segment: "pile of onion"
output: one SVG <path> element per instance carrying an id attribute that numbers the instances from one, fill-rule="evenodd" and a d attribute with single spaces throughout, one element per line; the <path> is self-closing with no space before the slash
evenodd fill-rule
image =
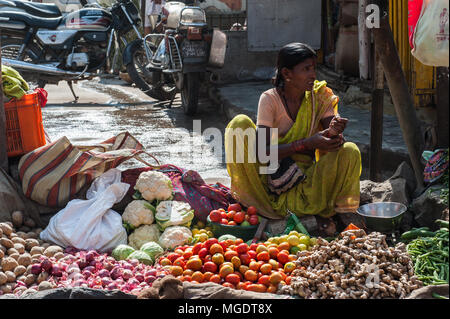
<path id="1" fill-rule="evenodd" d="M 44 273 L 47 281 L 51 283 L 54 288 L 84 287 L 88 288 L 108 290 L 119 290 L 123 292 L 137 295 L 142 290 L 151 287 L 152 283 L 158 278 L 164 277 L 167 273 L 161 266 L 154 267 L 141 263 L 135 259 L 118 261 L 107 254 L 100 254 L 95 251 L 80 251 L 70 247 L 65 250 L 65 256 L 58 260 L 52 257 L 41 256 L 40 263 L 32 264 L 30 272 L 35 275 L 40 276 Z"/>

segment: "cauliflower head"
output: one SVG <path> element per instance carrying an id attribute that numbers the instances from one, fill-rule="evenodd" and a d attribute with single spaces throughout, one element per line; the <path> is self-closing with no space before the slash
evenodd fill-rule
<path id="1" fill-rule="evenodd" d="M 123 221 L 129 224 L 133 227 L 136 228 L 142 225 L 150 225 L 154 223 L 154 218 L 155 208 L 145 200 L 134 200 L 128 204 L 124 211 L 122 217 Z"/>
<path id="2" fill-rule="evenodd" d="M 190 229 L 186 227 L 180 226 L 172 226 L 165 229 L 165 230 L 159 238 L 159 242 L 164 249 L 173 249 L 178 246 L 181 246 L 187 243 L 189 243 L 192 238 L 192 233 Z"/>
<path id="3" fill-rule="evenodd" d="M 156 207 L 156 211 L 155 218 L 156 222 L 161 231 L 164 231 L 167 227 L 174 226 L 181 226 L 190 227 L 192 219 L 194 218 L 194 211 L 189 204 L 181 201 L 163 201 Z"/>
<path id="4" fill-rule="evenodd" d="M 139 250 L 142 245 L 148 242 L 155 241 L 153 242 L 158 242 L 160 236 L 160 232 L 156 224 L 151 224 L 153 225 L 144 225 L 134 230 L 134 231 L 128 238 L 128 245 L 132 247 L 137 250 Z"/>
<path id="5" fill-rule="evenodd" d="M 172 194 L 173 188 L 172 183 L 169 177 L 162 173 L 157 171 L 148 171 L 140 174 L 135 185 L 135 189 L 139 191 L 144 199 L 152 203 L 155 200 L 167 200 L 172 198 Z"/>

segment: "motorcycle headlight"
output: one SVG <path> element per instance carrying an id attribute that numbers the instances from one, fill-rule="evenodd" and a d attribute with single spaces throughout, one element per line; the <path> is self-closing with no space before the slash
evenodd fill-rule
<path id="1" fill-rule="evenodd" d="M 206 18 L 205 14 L 203 10 L 199 8 L 187 8 L 182 11 L 181 16 L 180 22 L 183 24 L 198 23 L 206 23 Z"/>

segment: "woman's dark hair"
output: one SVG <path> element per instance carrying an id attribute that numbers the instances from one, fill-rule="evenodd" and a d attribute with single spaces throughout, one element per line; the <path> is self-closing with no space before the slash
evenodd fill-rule
<path id="1" fill-rule="evenodd" d="M 272 84 L 276 87 L 280 87 L 284 86 L 284 80 L 281 72 L 283 68 L 293 69 L 295 66 L 309 58 L 317 57 L 317 53 L 308 45 L 303 43 L 291 43 L 286 45 L 279 51 L 277 61 L 277 68 L 275 76 L 272 80 Z"/>

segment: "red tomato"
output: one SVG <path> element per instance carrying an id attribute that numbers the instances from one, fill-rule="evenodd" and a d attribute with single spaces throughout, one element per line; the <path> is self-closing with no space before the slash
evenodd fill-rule
<path id="1" fill-rule="evenodd" d="M 207 254 L 208 256 L 209 251 L 205 246 L 203 249 L 202 247 L 198 253 L 198 256 L 202 259 L 206 257 Z"/>
<path id="2" fill-rule="evenodd" d="M 251 261 L 251 260 L 250 256 L 246 253 L 242 254 L 240 254 L 239 257 L 241 261 L 242 264 L 244 265 L 248 265 Z"/>
<path id="3" fill-rule="evenodd" d="M 231 226 L 235 226 L 238 224 L 234 221 L 232 219 L 230 222 L 229 220 L 227 224 Z"/>
<path id="4" fill-rule="evenodd" d="M 176 259 L 181 257 L 181 255 L 177 253 L 171 253 L 166 257 L 173 263 Z"/>
<path id="5" fill-rule="evenodd" d="M 230 274 L 225 277 L 225 281 L 234 285 L 237 285 L 240 281 L 241 280 L 240 276 L 237 276 L 239 275 L 232 273 L 234 274 Z"/>
<path id="6" fill-rule="evenodd" d="M 210 261 L 206 262 L 205 262 L 204 266 L 204 270 L 208 272 L 215 273 L 217 271 L 218 267 L 214 262 Z"/>
<path id="7" fill-rule="evenodd" d="M 233 220 L 233 218 L 236 213 L 235 211 L 230 211 L 227 213 L 227 217 L 229 220 Z"/>
<path id="8" fill-rule="evenodd" d="M 247 252 L 249 248 L 247 244 L 246 243 L 242 243 L 237 246 L 236 250 L 239 254 L 243 254 Z"/>
<path id="9" fill-rule="evenodd" d="M 192 251 L 194 255 L 198 255 L 199 251 L 203 248 L 203 243 L 199 242 L 201 243 L 196 243 L 193 247 Z"/>
<path id="10" fill-rule="evenodd" d="M 228 217 L 226 212 L 221 212 L 221 219 L 227 219 Z"/>
<path id="11" fill-rule="evenodd" d="M 240 211 L 236 213 L 235 212 L 233 219 L 237 224 L 238 224 L 242 223 L 245 219 L 245 213 L 241 211 Z"/>
<path id="12" fill-rule="evenodd" d="M 221 212 L 217 210 L 214 210 L 210 212 L 209 216 L 211 221 L 214 222 L 219 222 L 221 218 Z"/>
<path id="13" fill-rule="evenodd" d="M 258 246 L 258 244 L 254 243 L 253 243 L 249 246 L 249 250 L 254 250 L 255 252 Z"/>
<path id="14" fill-rule="evenodd" d="M 256 259 L 257 255 L 256 251 L 254 250 L 250 250 L 246 253 L 250 256 L 250 258 Z"/>
<path id="15" fill-rule="evenodd" d="M 248 220 L 251 225 L 257 225 L 259 223 L 259 219 L 257 215 L 251 215 L 249 219 L 250 220 Z"/>
<path id="16" fill-rule="evenodd" d="M 255 215 L 257 214 L 257 210 L 254 206 L 250 206 L 249 208 L 248 206 L 247 213 L 249 215 Z"/>
<path id="17" fill-rule="evenodd" d="M 224 219 L 221 219 L 220 223 L 224 225 L 228 225 L 228 219 L 222 218 Z"/>
<path id="18" fill-rule="evenodd" d="M 241 204 L 236 203 L 234 204 L 230 204 L 228 207 L 228 211 L 233 211 L 237 212 L 242 210 L 241 206 L 239 205 Z"/>
<path id="19" fill-rule="evenodd" d="M 210 247 L 214 244 L 220 243 L 219 242 L 217 238 L 210 238 L 204 242 L 204 246 L 209 252 Z"/>
<path id="20" fill-rule="evenodd" d="M 223 242 L 219 242 L 219 243 L 222 247 L 225 253 L 226 249 L 227 251 L 228 246 L 226 242 L 225 241 Z"/>

